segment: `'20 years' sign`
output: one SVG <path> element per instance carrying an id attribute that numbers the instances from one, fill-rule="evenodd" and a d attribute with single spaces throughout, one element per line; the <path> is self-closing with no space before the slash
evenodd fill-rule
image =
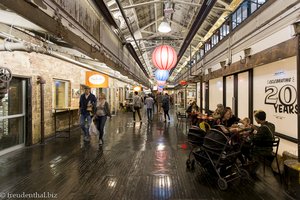
<path id="1" fill-rule="evenodd" d="M 298 114 L 297 95 L 297 89 L 292 85 L 288 83 L 290 82 L 294 82 L 294 77 L 290 78 L 284 78 L 280 79 L 268 80 L 267 83 L 273 85 L 267 85 L 265 88 L 265 95 L 266 93 L 265 100 L 265 104 L 273 105 L 275 113 L 277 113 Z"/>

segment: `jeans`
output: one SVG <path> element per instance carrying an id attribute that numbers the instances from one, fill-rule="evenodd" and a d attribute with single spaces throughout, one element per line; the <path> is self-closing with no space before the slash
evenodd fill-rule
<path id="1" fill-rule="evenodd" d="M 165 110 L 164 108 L 164 116 L 166 121 L 167 118 L 166 117 L 168 116 L 168 120 L 170 120 L 170 117 L 168 111 L 169 113 L 169 110 Z"/>
<path id="2" fill-rule="evenodd" d="M 89 135 L 89 128 L 91 124 L 92 119 L 90 115 L 91 114 L 81 114 L 80 117 L 80 126 L 83 131 L 84 135 L 84 136 L 88 137 Z M 87 121 L 87 127 L 86 124 L 86 119 Z"/>
<path id="3" fill-rule="evenodd" d="M 99 140 L 102 140 L 103 142 L 104 128 L 107 118 L 107 116 L 97 116 L 96 121 L 96 126 L 99 131 Z"/>
<path id="4" fill-rule="evenodd" d="M 135 114 L 137 111 L 140 121 L 141 119 L 140 108 L 138 107 L 134 107 L 133 118 L 134 121 L 135 119 Z"/>
<path id="5" fill-rule="evenodd" d="M 147 108 L 147 116 L 148 120 L 152 120 L 152 108 Z"/>

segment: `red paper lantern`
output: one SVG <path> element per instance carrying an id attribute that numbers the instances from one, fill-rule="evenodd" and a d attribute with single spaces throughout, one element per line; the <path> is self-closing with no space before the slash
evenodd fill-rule
<path id="1" fill-rule="evenodd" d="M 158 69 L 163 70 L 169 70 L 174 67 L 177 61 L 177 55 L 175 49 L 170 46 L 166 45 L 163 45 L 156 47 L 152 54 L 152 61 L 153 63 Z"/>
<path id="2" fill-rule="evenodd" d="M 180 80 L 180 85 L 184 86 L 187 85 L 187 81 L 183 80 L 181 82 Z"/>

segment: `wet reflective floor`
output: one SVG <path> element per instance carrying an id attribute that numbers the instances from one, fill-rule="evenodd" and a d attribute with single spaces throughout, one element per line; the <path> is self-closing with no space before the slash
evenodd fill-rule
<path id="1" fill-rule="evenodd" d="M 13 195 L 20 195 L 14 197 L 23 197 L 27 194 L 39 196 L 45 199 L 96 199 L 104 200 L 109 199 L 113 200 L 124 199 L 140 200 L 151 199 L 211 199 L 215 200 L 222 199 L 289 199 L 284 192 L 283 187 L 271 171 L 267 170 L 265 175 L 262 174 L 262 169 L 260 168 L 256 177 L 252 178 L 248 181 L 237 180 L 230 183 L 227 191 L 222 191 L 218 188 L 216 178 L 197 165 L 194 171 L 187 170 L 185 162 L 189 153 L 189 147 L 186 141 L 187 126 L 184 122 L 178 124 L 173 113 L 170 122 L 165 123 L 160 115 L 155 114 L 152 123 L 148 123 L 144 112 L 142 122 L 133 123 L 132 113 L 121 113 L 106 122 L 104 146 L 100 148 L 94 135 L 89 143 L 81 143 L 82 137 L 79 129 L 73 131 L 70 139 L 59 138 L 47 141 L 47 145 L 37 145 L 10 153 L 0 157 L 0 199 L 7 199 Z"/>

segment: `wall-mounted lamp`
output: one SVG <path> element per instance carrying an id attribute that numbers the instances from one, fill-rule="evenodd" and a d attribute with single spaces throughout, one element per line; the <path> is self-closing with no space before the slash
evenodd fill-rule
<path id="1" fill-rule="evenodd" d="M 244 49 L 244 57 L 243 59 L 241 55 L 240 58 L 240 62 L 241 64 L 245 64 L 246 62 L 246 58 L 250 58 L 251 56 L 251 48 L 248 48 Z"/>
<path id="2" fill-rule="evenodd" d="M 211 68 L 208 68 L 208 74 L 211 74 L 212 70 Z"/>
<path id="3" fill-rule="evenodd" d="M 226 62 L 226 61 L 221 61 L 220 64 L 222 68 L 227 67 L 225 66 Z"/>
<path id="4" fill-rule="evenodd" d="M 248 49 L 244 49 L 244 53 L 245 57 L 250 57 L 251 55 L 251 48 L 246 48 Z"/>
<path id="5" fill-rule="evenodd" d="M 295 36 L 296 35 L 300 34 L 300 21 L 298 21 L 294 23 L 293 26 L 295 32 Z"/>
<path id="6" fill-rule="evenodd" d="M 230 62 L 229 58 L 224 59 L 226 60 L 220 62 L 221 67 L 223 68 L 229 66 L 231 64 L 231 60 Z"/>

